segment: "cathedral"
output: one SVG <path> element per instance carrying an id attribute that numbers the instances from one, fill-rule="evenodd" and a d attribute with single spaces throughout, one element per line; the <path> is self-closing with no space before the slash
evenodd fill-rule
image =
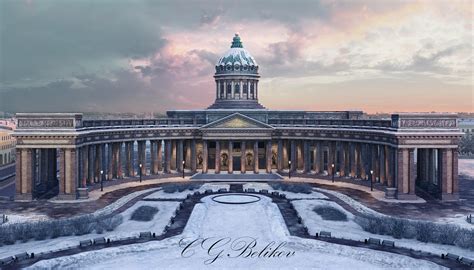
<path id="1" fill-rule="evenodd" d="M 18 128 L 13 135 L 17 138 L 16 155 L 16 200 L 31 200 L 52 194 L 59 199 L 81 199 L 87 197 L 88 187 L 100 181 L 119 180 L 131 177 L 160 175 L 164 177 L 184 173 L 202 180 L 207 178 L 246 181 L 256 178 L 265 179 L 284 178 L 288 176 L 321 177 L 331 176 L 369 181 L 384 186 L 386 197 L 403 200 L 416 198 L 415 188 L 424 190 L 440 200 L 458 200 L 458 145 L 461 133 L 458 127 L 456 114 L 424 113 L 393 114 L 387 119 L 368 119 L 362 111 L 328 111 L 272 110 L 259 103 L 259 67 L 257 62 L 245 48 L 240 36 L 235 34 L 230 47 L 218 60 L 215 67 L 215 101 L 207 109 L 167 111 L 167 117 L 152 119 L 121 119 L 99 120 L 85 119 L 81 113 L 17 113 Z"/>

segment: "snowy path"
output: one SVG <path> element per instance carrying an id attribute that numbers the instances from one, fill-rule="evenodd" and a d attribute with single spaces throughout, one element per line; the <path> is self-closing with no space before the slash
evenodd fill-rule
<path id="1" fill-rule="evenodd" d="M 233 205 L 217 203 L 211 199 L 213 195 L 203 198 L 203 203 L 196 205 L 182 235 L 164 240 L 81 253 L 76 255 L 38 262 L 30 268 L 37 269 L 52 268 L 111 269 L 138 269 L 148 268 L 173 269 L 307 269 L 339 269 L 343 268 L 360 269 L 378 269 L 382 268 L 395 269 L 403 268 L 418 269 L 443 269 L 437 265 L 427 261 L 413 259 L 405 256 L 362 248 L 357 248 L 290 236 L 280 212 L 278 208 L 268 197 L 260 196 L 260 201 L 254 203 L 242 205 Z M 280 250 L 294 255 L 288 256 L 265 258 L 256 255 L 252 257 L 248 256 L 249 250 L 256 251 L 264 250 L 274 240 L 273 248 L 280 243 L 284 243 Z M 202 249 L 200 245 L 193 245 L 183 253 L 184 245 L 179 245 L 181 239 L 185 238 L 184 244 L 194 243 L 192 239 L 201 239 L 205 237 L 213 237 L 202 244 L 207 250 Z M 216 244 L 208 254 L 210 245 L 223 237 L 228 237 Z M 241 242 L 231 242 L 239 238 Z M 213 263 L 209 263 L 213 258 L 217 258 Z M 263 252 L 259 254 L 269 254 Z"/>

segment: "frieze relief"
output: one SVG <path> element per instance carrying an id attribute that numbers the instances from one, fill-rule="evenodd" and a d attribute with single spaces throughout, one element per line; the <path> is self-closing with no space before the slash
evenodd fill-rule
<path id="1" fill-rule="evenodd" d="M 456 119 L 401 119 L 400 122 L 400 127 L 436 127 L 451 128 L 455 128 L 456 126 Z"/>
<path id="2" fill-rule="evenodd" d="M 18 123 L 18 127 L 21 128 L 74 128 L 74 120 L 72 119 L 19 119 Z"/>

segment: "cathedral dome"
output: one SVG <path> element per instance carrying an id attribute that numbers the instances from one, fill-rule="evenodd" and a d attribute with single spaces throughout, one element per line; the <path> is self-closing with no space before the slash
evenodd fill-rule
<path id="1" fill-rule="evenodd" d="M 219 60 L 216 64 L 216 74 L 235 73 L 245 73 L 256 74 L 258 71 L 258 64 L 248 51 L 244 49 L 242 43 L 238 34 L 235 34 L 232 43 L 231 47 Z"/>

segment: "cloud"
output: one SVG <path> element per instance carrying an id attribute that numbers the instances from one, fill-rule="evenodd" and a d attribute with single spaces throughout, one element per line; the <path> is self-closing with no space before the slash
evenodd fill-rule
<path id="1" fill-rule="evenodd" d="M 233 33 L 240 32 L 244 45 L 260 64 L 262 97 L 269 102 L 266 107 L 277 108 L 283 105 L 273 97 L 268 99 L 273 89 L 286 85 L 291 95 L 291 103 L 296 104 L 314 89 L 333 89 L 337 84 L 344 90 L 352 82 L 357 82 L 357 91 L 365 95 L 363 84 L 373 91 L 367 95 L 386 95 L 368 84 L 389 81 L 401 86 L 389 88 L 400 94 L 391 98 L 391 102 L 403 106 L 403 96 L 413 91 L 403 84 L 407 80 L 419 81 L 416 87 L 427 88 L 429 80 L 437 80 L 450 87 L 436 92 L 437 97 L 447 96 L 451 90 L 472 87 L 472 13 L 465 1 L 454 1 L 447 4 L 443 1 L 334 1 L 330 0 L 289 2 L 284 0 L 272 1 L 140 1 L 74 1 L 67 4 L 57 0 L 43 1 L 3 1 L 0 28 L 2 40 L 0 48 L 0 103 L 1 110 L 20 111 L 76 110 L 81 111 L 163 111 L 167 109 L 187 109 L 207 107 L 214 100 L 214 64 L 230 45 Z M 375 108 L 364 100 L 359 102 L 363 108 Z M 276 87 L 271 82 L 284 82 Z M 316 98 L 314 102 L 327 104 Z"/>

